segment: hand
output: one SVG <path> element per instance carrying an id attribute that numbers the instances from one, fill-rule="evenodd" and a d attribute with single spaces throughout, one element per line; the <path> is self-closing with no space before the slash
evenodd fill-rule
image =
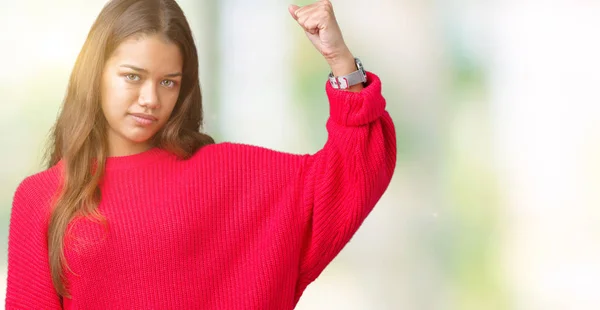
<path id="1" fill-rule="evenodd" d="M 349 60 L 350 58 L 353 62 L 353 58 L 343 39 L 342 34 L 334 14 L 333 7 L 329 0 L 320 0 L 312 4 L 301 7 L 295 5 L 291 5 L 287 8 L 292 16 L 304 30 L 307 36 L 315 47 L 325 58 L 328 63 L 332 66 L 340 62 Z"/>

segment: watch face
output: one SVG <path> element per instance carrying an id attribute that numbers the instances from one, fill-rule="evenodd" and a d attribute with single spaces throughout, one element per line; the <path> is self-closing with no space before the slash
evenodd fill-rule
<path id="1" fill-rule="evenodd" d="M 359 58 L 355 58 L 355 61 L 358 69 L 361 73 L 363 76 L 364 77 L 366 78 L 366 71 L 365 71 L 363 66 L 362 63 Z"/>
<path id="2" fill-rule="evenodd" d="M 358 69 L 361 69 L 363 66 L 361 61 L 359 60 L 361 59 L 355 58 L 355 61 Z"/>

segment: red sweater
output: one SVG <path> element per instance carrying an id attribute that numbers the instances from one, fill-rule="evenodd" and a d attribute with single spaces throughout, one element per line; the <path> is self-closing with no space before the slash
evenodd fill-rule
<path id="1" fill-rule="evenodd" d="M 71 233 L 65 240 L 65 253 L 70 269 L 66 273 L 73 298 L 64 300 L 64 309 L 293 309 L 307 286 L 316 278 L 349 241 L 387 188 L 395 168 L 396 156 L 395 130 L 381 93 L 381 83 L 376 75 L 369 72 L 367 86 L 359 93 L 335 90 L 327 82 L 326 91 L 330 105 L 330 116 L 327 122 L 328 139 L 323 148 L 312 155 L 291 154 L 251 145 L 223 143 L 203 147 L 187 160 L 180 160 L 169 152 L 157 148 L 130 156 L 108 158 L 105 175 L 101 185 L 102 199 L 98 209 L 108 220 L 109 228 L 106 232 L 101 225 L 83 218 L 76 218 L 69 226 Z M 59 298 L 52 285 L 48 261 L 47 234 L 50 200 L 56 190 L 62 165 L 61 161 L 56 166 L 27 178 L 19 185 L 14 197 L 10 221 L 7 288 L 5 304 L 7 309 L 60 309 Z"/>

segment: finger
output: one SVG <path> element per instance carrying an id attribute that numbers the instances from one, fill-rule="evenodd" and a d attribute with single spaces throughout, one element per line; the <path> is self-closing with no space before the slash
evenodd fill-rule
<path id="1" fill-rule="evenodd" d="M 327 24 L 331 23 L 332 15 L 328 12 L 320 8 L 315 8 L 305 11 L 311 11 L 304 15 L 304 11 L 299 15 L 298 19 L 298 23 L 307 31 L 313 34 L 324 28 Z"/>
<path id="2" fill-rule="evenodd" d="M 321 24 L 322 24 L 322 19 L 313 15 L 314 16 L 309 16 L 304 19 L 301 24 L 305 31 L 306 31 L 312 34 L 316 34 L 319 32 Z"/>
<path id="3" fill-rule="evenodd" d="M 300 19 L 304 16 L 309 15 L 311 15 L 313 11 L 317 8 L 316 4 L 312 4 L 304 6 L 299 7 L 299 6 L 292 5 L 294 10 L 293 15 L 297 18 L 295 19 Z"/>
<path id="4" fill-rule="evenodd" d="M 298 20 L 298 17 L 296 13 L 299 9 L 300 7 L 292 4 L 288 6 L 288 10 L 293 18 L 296 20 Z"/>

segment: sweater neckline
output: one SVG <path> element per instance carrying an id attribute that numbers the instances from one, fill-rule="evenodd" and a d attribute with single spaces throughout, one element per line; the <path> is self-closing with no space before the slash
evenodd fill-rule
<path id="1" fill-rule="evenodd" d="M 154 147 L 146 151 L 135 154 L 122 156 L 110 156 L 106 158 L 106 162 L 105 169 L 109 170 L 134 168 L 146 165 L 157 161 L 170 155 L 171 154 L 167 151 L 158 147 Z"/>

